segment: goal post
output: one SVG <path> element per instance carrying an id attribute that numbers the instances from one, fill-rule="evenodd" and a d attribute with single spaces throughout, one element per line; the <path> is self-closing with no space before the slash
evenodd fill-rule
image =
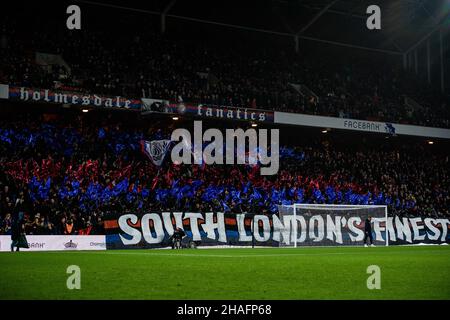
<path id="1" fill-rule="evenodd" d="M 387 228 L 388 218 L 388 213 L 387 206 L 383 205 L 345 205 L 323 204 L 295 204 L 291 205 L 278 205 L 278 217 L 284 226 L 289 226 L 289 238 L 279 242 L 279 247 L 318 246 L 324 246 L 363 245 L 365 221 L 370 215 L 371 219 L 373 240 L 375 245 L 389 245 L 389 240 Z"/>

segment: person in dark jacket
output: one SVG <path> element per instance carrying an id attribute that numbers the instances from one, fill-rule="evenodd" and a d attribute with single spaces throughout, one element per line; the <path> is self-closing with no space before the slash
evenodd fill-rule
<path id="1" fill-rule="evenodd" d="M 23 199 L 19 198 L 16 202 L 12 224 L 11 231 L 11 251 L 13 252 L 15 246 L 17 251 L 19 251 L 19 248 L 29 248 L 27 240 L 25 234 L 25 227 L 24 212 L 22 211 L 23 207 Z"/>
<path id="2" fill-rule="evenodd" d="M 370 245 L 374 247 L 373 242 L 372 229 L 371 222 L 372 218 L 370 215 L 365 221 L 364 238 L 363 243 L 364 241 L 364 246 L 367 247 L 368 245 L 366 242 L 368 238 L 370 241 Z"/>
<path id="3" fill-rule="evenodd" d="M 182 229 L 178 227 L 179 228 L 175 229 L 173 234 L 171 238 L 172 242 L 172 249 L 181 249 L 181 241 L 185 235 L 185 233 Z"/>

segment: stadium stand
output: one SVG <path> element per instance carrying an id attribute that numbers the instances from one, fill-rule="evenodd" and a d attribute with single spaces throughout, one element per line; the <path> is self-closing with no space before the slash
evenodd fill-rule
<path id="1" fill-rule="evenodd" d="M 388 204 L 390 215 L 411 216 L 448 217 L 450 205 L 448 164 L 449 158 L 448 151 L 417 140 L 392 142 L 382 136 L 381 141 L 372 137 L 362 144 L 352 135 L 345 137 L 313 133 L 297 129 L 290 133 L 298 137 L 295 145 L 284 143 L 281 149 L 281 169 L 275 176 L 259 176 L 258 166 L 226 165 L 213 166 L 189 165 L 176 165 L 167 160 L 162 167 L 155 167 L 140 150 L 140 139 L 165 139 L 175 126 L 190 126 L 163 117 L 150 123 L 136 113 L 97 111 L 82 114 L 79 110 L 41 111 L 24 104 L 22 112 L 14 114 L 4 107 L 0 129 L 0 177 L 1 225 L 2 233 L 8 233 L 12 211 L 17 198 L 25 198 L 24 209 L 28 217 L 27 234 L 102 234 L 102 216 L 111 212 L 143 212 L 172 210 L 199 211 L 250 212 L 277 213 L 277 204 L 308 203 L 360 204 Z"/>
<path id="2" fill-rule="evenodd" d="M 320 57 L 315 50 L 313 56 L 308 56 L 308 52 L 298 54 L 275 47 L 215 44 L 209 41 L 206 46 L 201 40 L 181 39 L 175 35 L 161 35 L 157 29 L 148 26 L 132 30 L 133 38 L 124 31 L 126 23 L 121 23 L 122 33 L 117 33 L 99 28 L 71 33 L 64 29 L 55 27 L 56 21 L 49 20 L 47 24 L 37 23 L 34 30 L 23 30 L 19 22 L 10 17 L 2 21 L 0 40 L 0 81 L 14 85 L 41 88 L 53 88 L 80 91 L 99 94 L 122 95 L 136 98 L 147 97 L 177 101 L 246 107 L 320 115 L 450 128 L 449 98 L 421 80 L 412 72 L 403 70 L 400 65 L 381 60 L 376 63 L 343 54 L 335 55 L 329 49 Z M 63 59 L 66 64 L 38 65 L 35 58 L 36 52 L 57 55 Z M 412 98 L 421 106 L 416 108 L 405 102 L 407 98 Z M 299 84 L 305 86 L 310 90 L 302 94 L 297 90 Z M 30 16 L 31 20 L 39 18 Z"/>
<path id="3" fill-rule="evenodd" d="M 182 124 L 163 117 L 149 121 L 135 113 L 94 111 L 84 114 L 77 109 L 56 110 L 51 107 L 16 104 L 2 107 L 0 125 L 0 233 L 9 233 L 12 211 L 18 198 L 23 198 L 28 221 L 26 234 L 103 234 L 102 217 L 110 212 L 147 212 L 151 210 L 180 210 L 276 213 L 278 204 L 307 203 L 363 204 L 387 204 L 391 215 L 450 217 L 449 148 L 429 145 L 418 139 L 392 141 L 383 137 L 360 143 L 361 137 L 322 135 L 297 128 L 294 143 L 284 143 L 281 149 L 282 166 L 278 175 L 263 177 L 256 173 L 257 166 L 189 166 L 166 164 L 160 168 L 154 167 L 140 150 L 140 140 L 167 137 L 171 129 Z M 371 64 L 372 60 L 326 50 L 322 56 L 319 51 L 295 53 L 275 46 L 242 42 L 223 45 L 220 38 L 215 41 L 186 38 L 175 30 L 162 36 L 152 24 L 125 15 L 98 17 L 99 21 L 114 20 L 121 32 L 116 33 L 110 25 L 71 32 L 57 26 L 59 19 L 44 19 L 30 10 L 18 19 L 12 10 L 0 20 L 0 84 L 110 95 L 245 107 L 337 117 L 450 128 L 449 98 L 410 72 L 390 62 Z M 37 64 L 39 54 L 59 60 L 49 65 Z M 413 98 L 421 107 L 416 109 L 404 101 Z M 299 85 L 308 87 L 307 94 L 299 92 Z M 26 29 L 20 22 L 27 18 Z"/>

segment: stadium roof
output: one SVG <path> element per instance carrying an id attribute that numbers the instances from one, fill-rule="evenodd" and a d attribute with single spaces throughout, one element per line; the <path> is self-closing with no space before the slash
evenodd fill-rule
<path id="1" fill-rule="evenodd" d="M 450 0 L 294 0 L 283 0 L 233 1 L 209 1 L 205 0 L 187 1 L 176 0 L 128 1 L 124 4 L 101 0 L 79 0 L 78 3 L 106 6 L 126 10 L 132 10 L 157 15 L 173 19 L 181 19 L 233 28 L 293 37 L 297 35 L 300 41 L 305 40 L 316 41 L 395 54 L 402 54 L 410 51 L 436 31 L 450 24 Z M 376 3 L 381 9 L 381 30 L 370 30 L 366 29 L 367 7 Z"/>

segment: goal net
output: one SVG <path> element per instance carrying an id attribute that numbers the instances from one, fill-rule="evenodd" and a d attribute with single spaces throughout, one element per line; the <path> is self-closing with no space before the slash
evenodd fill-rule
<path id="1" fill-rule="evenodd" d="M 279 247 L 316 246 L 362 245 L 363 245 L 366 218 L 371 217 L 373 244 L 378 245 L 388 245 L 388 238 L 386 234 L 387 210 L 387 206 L 371 205 L 339 205 L 317 204 L 295 204 L 293 205 L 280 205 L 278 208 L 279 212 L 278 216 L 282 226 L 285 226 L 284 232 L 284 236 L 279 242 Z"/>

